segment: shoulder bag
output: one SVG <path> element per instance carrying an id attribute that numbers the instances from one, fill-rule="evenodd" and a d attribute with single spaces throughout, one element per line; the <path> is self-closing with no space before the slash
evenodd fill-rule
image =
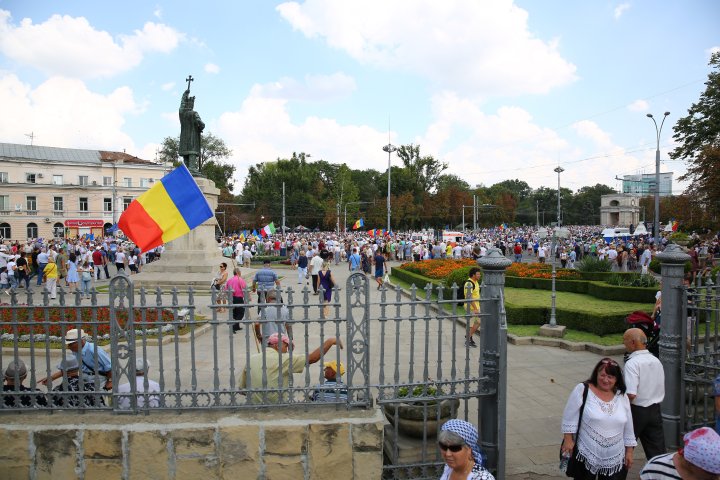
<path id="1" fill-rule="evenodd" d="M 565 472 L 567 477 L 575 477 L 582 469 L 581 462 L 577 459 L 578 447 L 578 438 L 587 397 L 589 388 L 587 383 L 584 383 L 583 399 L 580 410 L 577 430 L 574 437 L 575 441 L 574 447 Z M 560 458 L 562 458 L 562 448 L 561 446 L 560 454 Z"/>

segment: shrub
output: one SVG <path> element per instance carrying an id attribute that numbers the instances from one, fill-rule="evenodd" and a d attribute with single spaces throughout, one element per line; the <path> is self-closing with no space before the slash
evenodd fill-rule
<path id="1" fill-rule="evenodd" d="M 607 278 L 606 283 L 611 285 L 622 286 L 645 287 L 657 287 L 660 283 L 651 275 L 643 275 L 636 273 L 632 273 L 623 275 L 616 272 Z"/>
<path id="2" fill-rule="evenodd" d="M 452 297 L 452 287 L 454 283 L 458 286 L 457 293 L 457 299 L 464 299 L 465 292 L 463 287 L 466 281 L 469 277 L 469 272 L 472 267 L 463 267 L 453 271 L 447 276 L 445 280 L 445 286 L 448 290 L 449 296 Z"/>
<path id="3" fill-rule="evenodd" d="M 689 241 L 689 237 L 686 233 L 677 231 L 668 236 L 669 240 L 676 242 L 677 241 Z"/>
<path id="4" fill-rule="evenodd" d="M 415 286 L 420 291 L 417 293 L 418 297 L 425 297 L 424 291 L 427 285 L 432 285 L 432 293 L 439 294 L 439 287 L 444 287 L 443 283 L 437 280 L 433 280 L 403 268 L 397 267 L 393 267 L 391 270 L 391 275 L 405 282 Z M 443 290 L 443 298 L 446 294 L 447 290 Z"/>
<path id="5" fill-rule="evenodd" d="M 605 335 L 625 332 L 625 314 L 608 315 L 560 309 L 556 309 L 556 317 L 557 323 L 572 329 L 584 331 L 599 335 Z M 550 307 L 538 307 L 516 306 L 506 302 L 506 308 L 507 320 L 509 324 L 528 325 L 542 325 L 549 322 L 551 311 Z"/>
<path id="6" fill-rule="evenodd" d="M 654 258 L 654 259 L 651 260 L 649 267 L 650 271 L 651 271 L 657 274 L 661 274 L 661 265 L 660 260 Z M 690 261 L 685 262 L 684 271 L 686 273 L 690 272 L 692 267 Z"/>
<path id="7" fill-rule="evenodd" d="M 581 261 L 576 264 L 576 269 L 581 272 L 610 272 L 612 267 L 612 263 L 608 260 L 604 259 L 602 260 L 597 257 L 591 256 L 585 256 Z"/>
<path id="8" fill-rule="evenodd" d="M 657 291 L 657 287 L 643 287 L 621 286 L 610 285 L 605 282 L 588 282 L 588 287 L 587 294 L 599 299 L 607 300 L 655 304 L 655 295 Z"/>
<path id="9" fill-rule="evenodd" d="M 254 263 L 261 263 L 265 261 L 265 260 L 269 260 L 271 262 L 280 262 L 288 259 L 287 258 L 286 256 L 263 255 L 257 255 L 253 257 L 252 256 L 251 262 Z"/>

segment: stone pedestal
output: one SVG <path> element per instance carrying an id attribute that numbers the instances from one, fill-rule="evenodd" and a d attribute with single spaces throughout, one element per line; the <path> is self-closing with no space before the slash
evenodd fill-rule
<path id="1" fill-rule="evenodd" d="M 154 287 L 184 286 L 193 285 L 193 287 L 209 288 L 214 273 L 218 271 L 218 265 L 222 262 L 228 263 L 228 271 L 232 273 L 232 263 L 231 259 L 223 257 L 216 241 L 215 232 L 217 221 L 214 216 L 187 234 L 169 242 L 160 260 L 151 263 L 143 266 L 142 273 L 133 276 L 133 281 L 137 286 Z M 211 180 L 199 177 L 193 177 L 207 199 L 212 211 L 216 210 L 220 191 L 215 186 Z"/>
<path id="2" fill-rule="evenodd" d="M 539 332 L 540 337 L 541 336 L 563 338 L 564 336 L 566 330 L 566 326 L 557 325 L 553 326 L 549 324 L 545 324 L 540 327 Z"/>

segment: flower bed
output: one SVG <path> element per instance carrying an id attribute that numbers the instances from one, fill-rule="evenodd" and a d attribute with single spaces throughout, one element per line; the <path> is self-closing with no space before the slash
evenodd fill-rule
<path id="1" fill-rule="evenodd" d="M 478 266 L 474 259 L 433 259 L 431 260 L 425 260 L 417 262 L 408 262 L 397 268 L 409 271 L 426 277 L 438 280 L 442 280 L 449 276 L 454 271 L 463 267 L 467 267 Z"/>
<path id="2" fill-rule="evenodd" d="M 89 334 L 97 332 L 97 338 L 109 338 L 110 332 L 110 311 L 108 307 L 98 307 L 97 309 L 68 307 L 28 307 L 21 309 L 14 309 L 17 325 L 13 325 L 13 311 L 9 308 L 0 308 L 0 334 L 3 340 L 15 338 L 16 333 L 20 341 L 29 340 L 30 334 L 37 340 L 44 340 L 46 336 L 53 340 L 62 338 L 66 330 L 79 326 Z M 136 308 L 134 313 L 135 325 L 139 334 L 155 334 L 160 328 L 164 331 L 172 329 L 172 325 L 166 325 L 174 320 L 173 312 L 165 310 L 160 311 L 160 316 L 157 308 L 140 309 Z M 116 313 L 119 326 L 125 326 L 129 314 L 126 310 L 117 309 Z M 144 320 L 142 316 L 143 310 L 145 314 Z"/>
<path id="3" fill-rule="evenodd" d="M 510 276 L 526 278 L 537 278 L 552 279 L 552 264 L 534 263 L 514 263 L 506 269 L 506 275 Z M 568 269 L 556 269 L 556 279 L 581 279 L 582 277 L 580 273 L 574 270 Z"/>

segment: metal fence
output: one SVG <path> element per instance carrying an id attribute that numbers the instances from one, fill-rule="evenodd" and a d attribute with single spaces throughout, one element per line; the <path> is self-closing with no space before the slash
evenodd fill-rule
<path id="1" fill-rule="evenodd" d="M 502 295 L 507 259 L 492 251 L 485 259 L 481 306 L 480 348 L 473 348 L 465 342 L 473 318 L 466 313 L 465 300 L 458 300 L 457 288 L 453 288 L 452 300 L 438 300 L 429 285 L 425 291 L 412 288 L 409 294 L 396 287 L 382 288 L 376 301 L 371 300 L 367 276 L 353 273 L 342 289 L 336 286 L 328 304 L 309 290 L 277 289 L 281 302 L 265 301 L 262 293 L 258 301 L 234 305 L 231 293 L 135 289 L 130 278 L 121 273 L 110 281 L 108 292 L 93 291 L 90 300 L 59 290 L 57 301 L 50 300 L 47 292 L 13 292 L 10 303 L 0 310 L 3 346 L 0 361 L 2 372 L 13 360 L 22 359 L 27 367 L 27 379 L 18 371 L 4 389 L 0 411 L 27 413 L 40 410 L 106 411 L 118 414 L 149 414 L 160 409 L 179 413 L 205 409 L 255 409 L 282 405 L 306 408 L 381 408 L 388 421 L 385 432 L 385 478 L 437 478 L 443 462 L 434 439 L 445 419 L 459 417 L 478 425 L 488 467 L 502 478 L 504 470 L 504 443 L 506 364 L 506 328 Z M 76 378 L 68 370 L 45 387 L 41 380 L 52 376 L 63 358 L 76 356 L 64 339 L 69 329 L 82 329 L 87 335 L 88 362 L 78 355 L 80 370 L 87 370 Z M 294 345 L 285 352 L 266 347 L 268 331 L 286 331 Z M 327 383 L 324 364 L 333 361 L 347 369 L 340 383 Z M 102 388 L 107 378 L 94 368 L 107 350 L 112 368 L 108 391 Z M 209 294 L 211 314 L 206 318 L 196 314 L 196 299 Z M 244 318 L 238 322 L 233 318 L 234 308 L 244 308 Z M 236 334 L 233 326 L 243 327 Z"/>
<path id="2" fill-rule="evenodd" d="M 690 257 L 679 245 L 671 244 L 658 257 L 662 266 L 662 319 L 659 356 L 665 372 L 665 397 L 661 405 L 666 446 L 670 449 L 683 447 L 682 436 L 687 432 L 704 425 L 713 426 L 715 416 L 714 405 L 713 382 L 720 374 L 720 277 L 698 276 L 693 284 L 689 282 L 685 269 Z"/>
<path id="3" fill-rule="evenodd" d="M 696 278 L 695 283 L 682 288 L 683 302 L 687 307 L 683 311 L 683 324 L 687 326 L 683 331 L 683 349 L 682 376 L 684 387 L 681 391 L 683 396 L 680 404 L 685 406 L 682 424 L 683 431 L 687 432 L 702 426 L 715 424 L 715 405 L 714 382 L 720 378 L 720 274 L 714 279 L 709 276 Z"/>

